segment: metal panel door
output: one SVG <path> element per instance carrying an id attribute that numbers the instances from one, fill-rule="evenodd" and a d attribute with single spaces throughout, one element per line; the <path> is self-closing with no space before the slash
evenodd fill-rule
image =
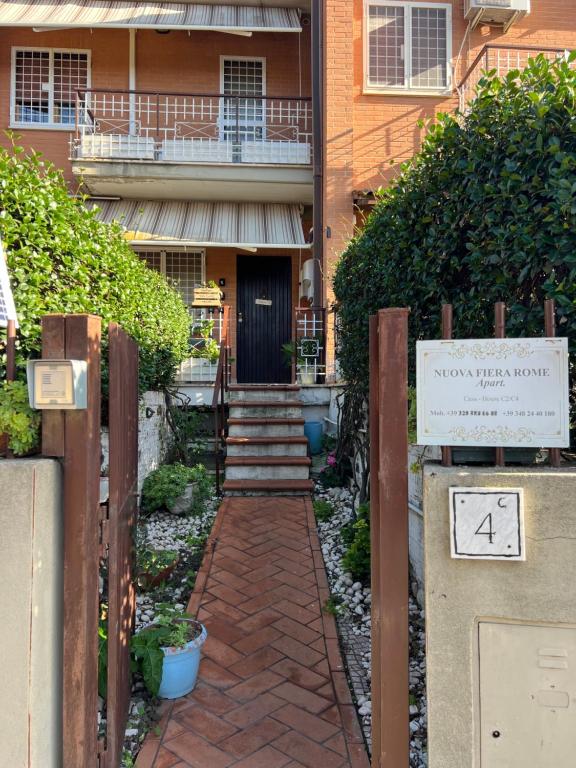
<path id="1" fill-rule="evenodd" d="M 482 622 L 479 627 L 480 675 L 480 702 L 481 768 L 573 768 L 576 750 L 576 628 Z"/>
<path id="2" fill-rule="evenodd" d="M 237 261 L 237 378 L 239 383 L 288 383 L 291 379 L 291 367 L 285 363 L 282 345 L 290 341 L 292 336 L 291 307 L 291 257 L 275 257 L 271 258 L 239 255 Z"/>

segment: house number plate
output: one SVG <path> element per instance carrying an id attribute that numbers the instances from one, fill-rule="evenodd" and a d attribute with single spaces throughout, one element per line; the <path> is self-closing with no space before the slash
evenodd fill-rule
<path id="1" fill-rule="evenodd" d="M 463 559 L 506 560 L 521 561 L 525 560 L 525 544 L 523 490 L 519 488 L 500 488 L 452 487 L 450 491 L 450 533 L 452 558 Z"/>

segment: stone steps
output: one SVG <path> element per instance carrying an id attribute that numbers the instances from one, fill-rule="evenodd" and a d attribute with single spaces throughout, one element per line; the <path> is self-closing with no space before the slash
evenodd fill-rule
<path id="1" fill-rule="evenodd" d="M 303 436 L 278 436 L 256 437 L 250 436 L 242 437 L 235 436 L 226 438 L 227 457 L 251 457 L 266 456 L 275 457 L 279 456 L 296 457 L 307 456 L 307 439 Z"/>
<path id="2" fill-rule="evenodd" d="M 303 436 L 304 418 L 270 418 L 245 417 L 241 418 L 228 418 L 228 433 L 230 437 L 268 437 L 272 438 L 295 437 Z"/>
<path id="3" fill-rule="evenodd" d="M 299 387 L 295 385 L 232 385 L 230 389 L 228 431 L 226 443 L 225 479 L 223 490 L 228 495 L 280 495 L 309 493 L 313 486 L 309 478 L 311 461 L 307 455 L 308 441 L 304 434 L 304 420 L 302 416 L 302 404 L 299 398 Z"/>
<path id="4" fill-rule="evenodd" d="M 226 495 L 243 495 L 266 496 L 306 495 L 311 494 L 314 488 L 314 484 L 312 480 L 225 480 L 223 486 L 223 490 Z"/>

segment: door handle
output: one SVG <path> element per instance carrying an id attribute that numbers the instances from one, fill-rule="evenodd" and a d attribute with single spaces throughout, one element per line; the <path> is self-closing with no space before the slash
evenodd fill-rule
<path id="1" fill-rule="evenodd" d="M 238 312 L 237 315 L 237 321 L 238 323 L 242 323 L 243 321 L 243 317 L 242 312 Z"/>

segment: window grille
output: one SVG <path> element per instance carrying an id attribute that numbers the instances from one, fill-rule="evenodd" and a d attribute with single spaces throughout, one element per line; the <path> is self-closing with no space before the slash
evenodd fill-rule
<path id="1" fill-rule="evenodd" d="M 193 299 L 193 289 L 204 282 L 204 251 L 142 251 L 138 253 L 139 257 L 145 261 L 148 267 L 159 272 L 172 282 L 182 297 L 186 305 L 190 307 Z"/>
<path id="2" fill-rule="evenodd" d="M 366 84 L 369 89 L 388 89 L 432 91 L 444 90 L 449 87 L 449 74 L 451 23 L 451 9 L 448 5 L 438 4 L 428 6 L 418 3 L 396 4 L 387 0 L 366 0 L 367 9 L 366 18 Z"/>
<path id="3" fill-rule="evenodd" d="M 13 120 L 19 124 L 40 124 L 70 126 L 75 125 L 76 91 L 89 87 L 89 53 L 51 50 L 23 49 L 15 51 L 14 58 Z"/>
<path id="4" fill-rule="evenodd" d="M 249 97 L 264 96 L 264 62 L 260 60 L 246 60 L 222 59 L 222 78 L 223 92 L 226 96 L 247 97 L 223 99 L 223 138 L 231 140 L 246 141 L 259 141 L 263 139 L 264 125 L 264 103 L 262 99 Z"/>

